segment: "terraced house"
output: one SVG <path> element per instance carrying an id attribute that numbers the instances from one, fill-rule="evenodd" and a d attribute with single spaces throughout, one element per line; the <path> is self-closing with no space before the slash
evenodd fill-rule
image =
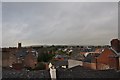
<path id="1" fill-rule="evenodd" d="M 13 50 L 6 48 L 8 49 L 3 49 L 2 54 L 2 58 L 3 56 L 2 61 L 3 67 L 11 67 L 17 69 L 22 69 L 24 67 L 28 67 L 35 68 L 35 67 L 37 63 L 37 59 L 38 55 L 37 51 L 31 48 L 32 47 L 27 48 L 23 48 L 21 45 L 21 43 L 18 43 L 18 48 L 14 48 L 14 50 L 12 49 Z"/>

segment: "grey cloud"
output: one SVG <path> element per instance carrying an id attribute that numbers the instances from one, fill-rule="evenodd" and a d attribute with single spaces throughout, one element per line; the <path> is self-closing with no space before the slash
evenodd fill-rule
<path id="1" fill-rule="evenodd" d="M 3 34 L 3 39 L 2 37 L 3 42 L 3 46 L 15 46 L 17 41 L 22 41 L 25 45 L 36 44 L 83 44 L 81 45 L 88 44 L 94 45 L 101 44 L 108 44 L 111 39 L 111 38 L 115 38 L 118 36 L 117 33 L 117 28 L 118 30 L 117 23 L 118 18 L 117 20 L 118 15 L 117 8 L 117 3 L 113 3 L 109 2 L 105 3 L 93 2 L 85 2 L 87 3 L 82 2 L 74 3 L 75 2 L 69 3 L 60 3 L 50 2 L 45 3 L 41 2 L 37 3 L 31 3 L 3 3 L 3 30 L 2 28 Z"/>

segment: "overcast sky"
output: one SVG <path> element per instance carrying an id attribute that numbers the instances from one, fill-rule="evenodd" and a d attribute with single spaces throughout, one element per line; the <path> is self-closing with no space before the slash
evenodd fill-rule
<path id="1" fill-rule="evenodd" d="M 27 3 L 21 2 L 13 2 L 4 2 L 2 5 L 2 32 L 2 45 L 3 47 L 8 46 L 17 46 L 18 41 L 23 43 L 23 45 L 32 45 L 51 44 L 65 44 L 72 45 L 70 44 L 79 45 L 100 45 L 109 44 L 110 39 L 117 38 L 118 36 L 118 3 L 116 2 L 89 2 L 65 2 L 61 3 L 57 2 L 25 2 Z"/>

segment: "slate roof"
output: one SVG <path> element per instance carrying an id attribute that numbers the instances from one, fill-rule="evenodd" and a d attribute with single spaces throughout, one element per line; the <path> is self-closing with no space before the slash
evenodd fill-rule
<path id="1" fill-rule="evenodd" d="M 51 62 L 52 64 L 53 65 L 57 68 L 61 66 L 65 66 L 68 65 L 68 60 L 64 60 L 60 61 L 53 61 Z"/>
<path id="2" fill-rule="evenodd" d="M 93 53 L 95 54 L 90 53 L 84 58 L 83 62 L 92 62 L 96 59 L 95 58 L 99 56 L 101 54 L 96 53 L 98 54 Z"/>
<path id="3" fill-rule="evenodd" d="M 115 80 L 119 80 L 120 78 L 120 72 L 116 72 L 115 70 L 103 70 L 101 71 L 97 70 L 93 70 L 85 68 L 80 66 L 78 66 L 68 69 L 57 69 L 57 80 L 62 80 L 66 79 L 67 80 L 71 79 L 73 80 L 77 79 L 80 80 L 82 80 L 80 79 L 85 80 L 87 79 L 81 79 L 84 78 L 89 78 L 94 80 L 93 78 L 95 78 L 95 80 L 99 80 L 99 79 L 101 80 L 105 80 L 102 78 L 106 78 L 106 80 L 109 80 L 111 78 L 114 80 L 114 79 L 112 78 L 116 78 Z M 39 80 L 34 78 L 39 78 L 41 80 L 49 80 L 44 78 L 50 78 L 50 74 L 48 70 L 44 70 L 32 71 L 25 71 L 27 70 L 18 71 L 14 70 L 2 69 L 2 78 L 5 78 L 2 80 L 6 79 L 4 80 L 8 79 L 9 80 L 17 78 L 17 79 L 17 80 L 24 80 L 22 79 L 18 79 L 18 78 L 25 78 L 25 80 Z M 34 79 L 29 79 L 32 78 Z M 43 78 L 45 79 L 42 79 Z"/>
<path id="4" fill-rule="evenodd" d="M 23 49 L 19 50 L 16 54 L 17 59 L 18 58 L 21 57 L 25 57 L 28 53 L 27 54 L 27 49 Z"/>
<path id="5" fill-rule="evenodd" d="M 23 48 L 24 49 L 19 50 L 16 54 L 17 59 L 18 58 L 23 57 L 24 58 L 27 54 L 28 56 L 28 50 Z M 36 52 L 33 48 L 31 51 L 32 52 L 34 56 L 36 56 Z"/>
<path id="6" fill-rule="evenodd" d="M 94 70 L 85 68 L 81 66 L 76 66 L 74 67 L 73 67 L 69 69 L 63 69 L 57 70 L 57 74 L 58 80 L 62 78 L 70 78 L 74 79 L 83 78 L 120 78 L 120 72 L 116 72 L 115 70 L 101 70 L 103 71 L 98 70 Z"/>
<path id="7" fill-rule="evenodd" d="M 2 69 L 2 80 L 48 80 L 49 77 L 50 78 L 50 74 L 48 70 L 40 70 L 32 71 L 28 71 L 24 69 L 20 71 L 12 69 Z M 49 79 L 50 80 L 52 79 Z"/>

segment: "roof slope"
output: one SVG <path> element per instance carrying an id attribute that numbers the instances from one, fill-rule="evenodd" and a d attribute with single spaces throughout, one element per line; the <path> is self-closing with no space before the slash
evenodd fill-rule
<path id="1" fill-rule="evenodd" d="M 89 53 L 85 58 L 83 61 L 84 62 L 92 62 L 96 59 L 95 58 L 99 56 L 101 54 L 96 53 L 98 54 L 95 54 Z"/>
<path id="2" fill-rule="evenodd" d="M 109 49 L 118 56 L 120 56 L 120 53 L 119 53 L 112 48 Z"/>
<path id="3" fill-rule="evenodd" d="M 63 69 L 65 70 L 62 69 L 58 70 L 57 74 L 58 78 L 69 78 L 76 79 L 79 78 L 77 79 L 82 78 L 120 78 L 119 73 L 119 72 L 114 71 L 116 70 L 107 70 L 101 71 L 89 69 L 85 68 L 81 66 L 77 66 L 69 69 Z"/>

